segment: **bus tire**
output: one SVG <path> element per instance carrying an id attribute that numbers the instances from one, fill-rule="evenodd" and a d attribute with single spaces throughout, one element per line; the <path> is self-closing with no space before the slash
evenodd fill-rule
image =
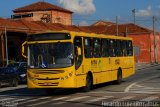
<path id="1" fill-rule="evenodd" d="M 122 80 L 122 70 L 120 69 L 118 69 L 117 76 L 116 84 L 119 84 L 117 85 L 121 84 Z"/>
<path id="2" fill-rule="evenodd" d="M 90 74 L 88 74 L 86 78 L 86 86 L 85 86 L 81 89 L 85 92 L 87 92 L 91 90 L 92 88 L 93 82 L 92 75 Z"/>

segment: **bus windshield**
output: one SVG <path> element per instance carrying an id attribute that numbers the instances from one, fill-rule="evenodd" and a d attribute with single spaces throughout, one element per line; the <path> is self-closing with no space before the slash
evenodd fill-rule
<path id="1" fill-rule="evenodd" d="M 29 45 L 29 68 L 55 68 L 68 67 L 73 65 L 73 48 L 72 43 L 68 42 L 56 42 L 58 43 L 53 43 L 37 44 L 33 44 Z"/>

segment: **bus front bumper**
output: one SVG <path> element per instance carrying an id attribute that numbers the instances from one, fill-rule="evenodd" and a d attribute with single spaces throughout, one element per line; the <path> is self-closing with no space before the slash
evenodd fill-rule
<path id="1" fill-rule="evenodd" d="M 44 76 L 40 75 L 38 76 L 42 78 L 35 78 L 35 77 L 33 78 L 30 76 L 27 77 L 27 84 L 28 88 L 76 88 L 76 86 L 73 74 L 72 75 L 70 74 L 71 75 L 67 75 L 61 76 L 63 75 L 59 76 L 61 75 L 54 75 L 54 78 L 52 75 L 48 75 L 48 76 L 44 78 Z"/>

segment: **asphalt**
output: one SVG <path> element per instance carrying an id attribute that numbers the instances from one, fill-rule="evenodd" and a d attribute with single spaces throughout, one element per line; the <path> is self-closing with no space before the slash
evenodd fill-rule
<path id="1" fill-rule="evenodd" d="M 159 75 L 160 69 L 160 65 L 156 64 L 136 64 L 136 69 L 138 72 L 134 75 L 128 78 L 119 85 L 114 84 L 114 82 L 112 83 L 107 83 L 99 85 L 92 90 L 92 91 L 84 93 L 76 89 L 68 90 L 61 90 L 57 91 L 54 95 L 46 95 L 46 94 L 43 90 L 31 89 L 27 89 L 25 85 L 16 87 L 8 87 L 12 89 L 5 90 L 7 89 L 5 88 L 0 89 L 0 106 L 7 107 L 48 107 L 52 106 L 59 107 L 76 106 L 81 107 L 98 107 L 102 106 L 102 102 L 106 102 L 125 101 L 129 102 L 140 101 L 146 102 L 153 101 L 160 101 L 160 83 L 159 85 L 160 78 L 150 78 L 156 75 L 157 76 Z M 125 89 L 130 86 L 131 85 L 127 92 L 124 92 L 124 88 Z M 11 104 L 7 106 L 6 104 Z"/>
<path id="2" fill-rule="evenodd" d="M 160 64 L 154 63 L 137 63 L 135 64 L 136 70 L 140 70 L 149 68 L 160 65 Z"/>

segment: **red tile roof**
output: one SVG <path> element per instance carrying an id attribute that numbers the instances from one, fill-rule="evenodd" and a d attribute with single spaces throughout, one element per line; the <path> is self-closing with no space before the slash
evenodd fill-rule
<path id="1" fill-rule="evenodd" d="M 146 28 L 130 23 L 128 24 L 122 24 L 118 25 L 118 31 L 118 35 L 123 36 L 127 35 L 126 34 L 126 33 L 131 34 L 137 34 L 148 33 L 152 33 L 152 31 Z M 89 29 L 91 32 L 101 34 L 112 35 L 116 35 L 117 27 L 114 23 L 113 25 L 108 26 L 108 25 L 95 26 L 81 27 L 81 28 L 85 29 Z"/>
<path id="2" fill-rule="evenodd" d="M 98 21 L 95 23 L 90 26 L 108 26 L 116 24 L 115 23 L 108 21 L 98 20 L 100 21 Z"/>
<path id="3" fill-rule="evenodd" d="M 8 31 L 10 31 L 15 32 L 13 31 L 20 32 L 29 33 L 40 32 L 50 30 L 58 31 L 65 30 L 80 32 L 93 33 L 101 34 L 112 35 L 116 35 L 116 25 L 106 26 L 86 26 L 82 27 L 76 26 L 70 26 L 59 24 L 49 24 L 38 21 L 36 23 L 35 21 L 33 22 L 22 20 L 18 20 L 4 19 L 0 18 L 0 30 L 4 30 L 5 28 L 6 27 Z M 129 34 L 137 34 L 148 33 L 148 34 L 152 33 L 152 31 L 146 28 L 144 28 L 140 26 L 131 23 L 129 24 L 124 24 L 118 25 L 119 32 L 118 35 L 123 36 L 125 36 L 127 30 L 128 35 Z"/>
<path id="4" fill-rule="evenodd" d="M 65 9 L 55 5 L 45 2 L 37 2 L 23 7 L 18 8 L 12 11 L 15 13 L 20 12 L 25 12 L 40 11 L 45 11 L 54 10 L 61 11 L 69 13 L 74 13 L 72 11 Z"/>
<path id="5" fill-rule="evenodd" d="M 0 27 L 4 27 L 6 25 L 7 21 L 6 19 L 0 18 Z"/>
<path id="6" fill-rule="evenodd" d="M 16 23 L 18 22 L 8 19 L 4 19 L 0 18 L 0 30 L 4 30 L 5 28 L 9 31 L 15 31 L 26 32 L 28 29 L 25 25 L 21 23 Z"/>
<path id="7" fill-rule="evenodd" d="M 137 34 L 148 33 L 152 33 L 152 31 L 146 28 L 144 28 L 140 26 L 130 23 L 128 24 L 122 24 L 118 25 L 118 33 L 119 31 L 118 35 L 120 35 L 124 36 L 126 33 L 131 34 Z M 116 35 L 116 27 L 117 29 L 116 25 L 113 25 L 109 27 L 104 31 L 102 32 L 105 33 L 115 35 Z"/>

